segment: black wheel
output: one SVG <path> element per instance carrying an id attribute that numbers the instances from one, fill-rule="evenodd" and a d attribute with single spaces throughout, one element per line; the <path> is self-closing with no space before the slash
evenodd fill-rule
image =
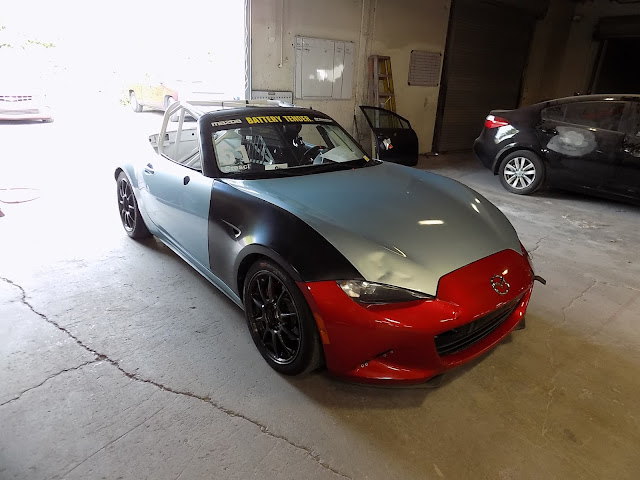
<path id="1" fill-rule="evenodd" d="M 138 113 L 142 112 L 143 106 L 139 103 L 135 94 L 132 90 L 130 93 L 130 101 L 131 107 L 134 112 Z"/>
<path id="2" fill-rule="evenodd" d="M 319 336 L 313 315 L 303 295 L 296 284 L 284 270 L 277 265 L 267 260 L 260 260 L 250 267 L 245 279 L 243 299 L 248 326 L 255 345 L 270 366 L 281 374 L 296 375 L 311 372 L 322 365 L 322 349 Z"/>
<path id="3" fill-rule="evenodd" d="M 536 191 L 543 185 L 544 179 L 544 165 L 539 156 L 532 152 L 524 151 L 516 151 L 506 156 L 500 164 L 499 173 L 500 180 L 505 189 L 516 194 L 530 194 Z"/>
<path id="4" fill-rule="evenodd" d="M 117 184 L 118 206 L 122 224 L 127 234 L 131 237 L 137 239 L 150 236 L 150 233 L 145 224 L 140 214 L 132 186 L 123 171 L 118 175 Z"/>

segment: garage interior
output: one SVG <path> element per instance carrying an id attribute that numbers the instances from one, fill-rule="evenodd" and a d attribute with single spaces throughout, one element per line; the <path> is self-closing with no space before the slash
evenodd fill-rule
<path id="1" fill-rule="evenodd" d="M 120 86 L 106 70 L 86 74 L 73 97 L 70 73 L 56 83 L 65 87 L 53 124 L 0 123 L 0 479 L 190 479 L 194 478 L 505 479 L 636 479 L 640 477 L 640 252 L 640 206 L 551 189 L 527 196 L 509 194 L 470 151 L 489 110 L 514 108 L 576 93 L 640 93 L 637 58 L 640 35 L 640 2 L 625 0 L 403 0 L 245 0 L 242 10 L 245 29 L 234 44 L 245 73 L 243 92 L 294 92 L 296 36 L 354 43 L 353 95 L 337 99 L 293 99 L 296 104 L 326 112 L 367 148 L 371 134 L 357 106 L 370 104 L 367 63 L 371 54 L 391 57 L 397 112 L 410 121 L 419 138 L 419 169 L 456 179 L 482 194 L 509 218 L 547 285 L 535 285 L 525 326 L 481 358 L 445 374 L 440 382 L 400 388 L 377 388 L 343 382 L 322 371 L 301 377 L 284 377 L 269 368 L 253 345 L 242 310 L 158 240 L 133 241 L 125 235 L 118 216 L 113 171 L 123 157 L 144 155 L 148 137 L 161 122 L 162 112 L 133 113 L 121 100 Z M 441 54 L 436 86 L 409 85 L 411 51 Z M 166 18 L 170 26 L 147 29 L 136 50 L 152 49 L 154 40 L 188 24 L 193 12 L 156 11 L 153 18 Z M 83 72 L 82 57 L 112 48 L 89 37 L 67 72 Z M 131 22 L 122 3 L 107 29 L 117 36 L 119 21 Z M 105 12 L 85 12 L 84 34 Z M 208 11 L 212 30 L 221 20 Z M 182 53 L 166 41 L 174 59 Z M 197 42 L 206 42 L 207 34 L 199 31 Z M 224 2 L 215 5 L 223 16 Z"/>

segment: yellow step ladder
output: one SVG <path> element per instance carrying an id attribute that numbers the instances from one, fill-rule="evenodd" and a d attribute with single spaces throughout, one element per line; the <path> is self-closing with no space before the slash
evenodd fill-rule
<path id="1" fill-rule="evenodd" d="M 396 106 L 390 57 L 386 56 L 371 55 L 369 58 L 369 99 L 372 105 L 396 112 Z"/>

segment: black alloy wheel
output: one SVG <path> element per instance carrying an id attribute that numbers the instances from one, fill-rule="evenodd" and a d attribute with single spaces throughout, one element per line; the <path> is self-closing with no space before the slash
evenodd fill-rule
<path id="1" fill-rule="evenodd" d="M 244 290 L 244 304 L 248 326 L 255 344 L 262 355 L 272 368 L 281 373 L 289 375 L 295 375 L 311 371 L 319 367 L 321 363 L 321 347 L 315 321 L 304 297 L 295 283 L 279 266 L 267 261 L 259 261 L 250 268 L 245 279 Z"/>
<path id="2" fill-rule="evenodd" d="M 118 177 L 117 184 L 117 191 L 119 212 L 122 224 L 127 234 L 133 238 L 141 238 L 149 236 L 150 234 L 140 214 L 132 187 L 124 172 L 121 172 Z"/>

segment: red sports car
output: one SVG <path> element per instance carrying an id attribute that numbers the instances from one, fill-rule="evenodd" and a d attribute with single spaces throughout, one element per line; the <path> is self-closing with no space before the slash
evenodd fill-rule
<path id="1" fill-rule="evenodd" d="M 151 136 L 148 155 L 115 170 L 120 215 L 126 232 L 132 237 L 157 236 L 244 310 L 252 338 L 267 363 L 280 373 L 292 375 L 310 371 L 324 364 L 333 374 L 360 382 L 419 383 L 472 359 L 492 348 L 523 320 L 535 278 L 528 255 L 509 221 L 497 208 L 478 193 L 453 180 L 402 165 L 370 159 L 350 135 L 331 118 L 318 111 L 294 107 L 247 104 L 193 105 L 179 103 L 169 106 L 159 133 Z M 174 129 L 167 129 L 172 115 L 180 119 Z M 198 119 L 196 124 L 184 124 L 185 115 Z"/>

